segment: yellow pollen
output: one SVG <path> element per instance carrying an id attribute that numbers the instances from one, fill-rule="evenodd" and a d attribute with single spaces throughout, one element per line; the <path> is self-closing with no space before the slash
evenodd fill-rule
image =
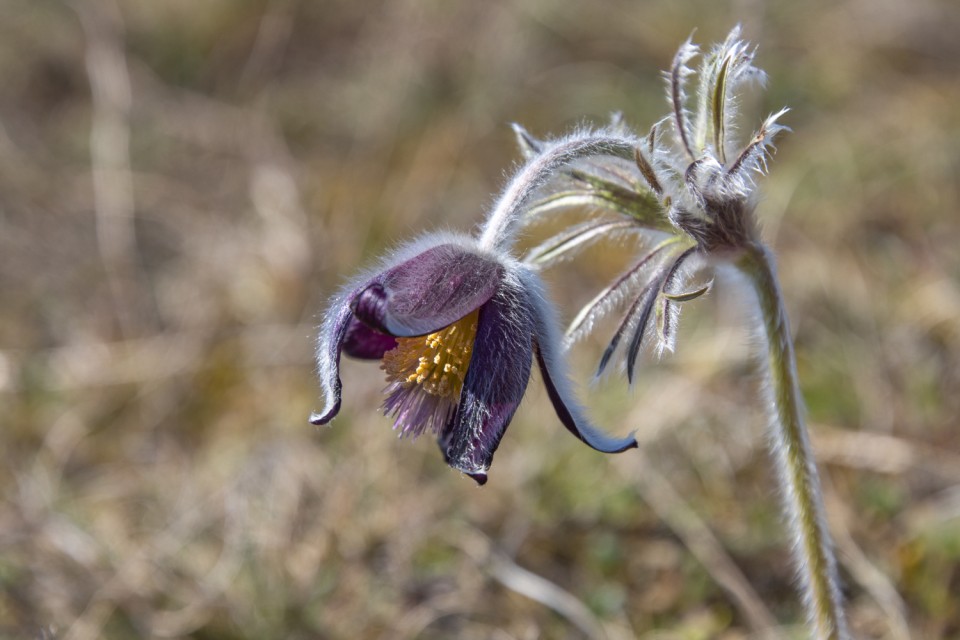
<path id="1" fill-rule="evenodd" d="M 475 311 L 436 333 L 414 338 L 397 338 L 397 346 L 384 354 L 381 367 L 387 374 L 388 381 L 422 386 L 423 390 L 430 394 L 443 397 L 459 397 L 470 361 L 476 335 L 479 310 Z"/>

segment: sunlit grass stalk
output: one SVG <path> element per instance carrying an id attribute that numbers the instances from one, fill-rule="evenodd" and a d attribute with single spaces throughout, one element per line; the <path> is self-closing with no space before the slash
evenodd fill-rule
<path id="1" fill-rule="evenodd" d="M 787 315 L 783 303 L 772 254 L 761 244 L 754 244 L 745 248 L 734 265 L 748 280 L 756 295 L 764 334 L 766 350 L 763 373 L 765 380 L 766 403 L 769 414 L 770 446 L 775 460 L 790 531 L 794 538 L 793 548 L 804 604 L 814 637 L 819 639 L 842 640 L 848 638 L 831 539 L 826 525 L 820 483 L 805 424 L 803 403 L 798 384 L 794 352 Z"/>

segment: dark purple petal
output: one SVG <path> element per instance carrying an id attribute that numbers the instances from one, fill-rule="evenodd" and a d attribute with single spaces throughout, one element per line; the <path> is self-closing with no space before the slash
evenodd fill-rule
<path id="1" fill-rule="evenodd" d="M 394 337 L 380 332 L 369 327 L 352 316 L 348 321 L 342 344 L 342 351 L 354 358 L 361 359 L 380 360 L 386 352 L 396 347 L 397 343 Z"/>
<path id="2" fill-rule="evenodd" d="M 530 310 L 525 300 L 509 287 L 503 286 L 480 311 L 474 349 L 457 410 L 439 437 L 439 443 L 449 465 L 469 475 L 480 484 L 484 484 L 495 451 L 526 390 L 532 364 L 533 324 Z"/>
<path id="3" fill-rule="evenodd" d="M 559 344 L 559 332 L 553 310 L 546 300 L 539 277 L 531 271 L 523 271 L 520 275 L 532 310 L 537 358 L 546 389 L 558 416 L 568 430 L 582 441 L 594 449 L 606 453 L 618 453 L 638 446 L 632 433 L 624 438 L 611 437 L 595 427 L 588 421 L 574 396 L 567 376 L 565 363 Z"/>
<path id="4" fill-rule="evenodd" d="M 546 389 L 557 414 L 563 424 L 569 431 L 583 442 L 596 450 L 606 453 L 618 453 L 639 446 L 632 434 L 625 438 L 613 438 L 598 431 L 581 418 L 578 425 L 578 420 L 574 415 L 554 381 L 550 368 L 544 359 L 543 352 L 539 345 L 536 351 L 538 362 Z M 580 408 L 573 406 L 575 410 Z"/>
<path id="5" fill-rule="evenodd" d="M 503 268 L 497 261 L 469 251 L 455 244 L 444 244 L 426 250 L 415 257 L 384 272 L 360 292 L 350 305 L 359 320 L 382 333 L 403 337 L 429 334 L 450 325 L 490 300 L 502 280 Z"/>
<path id="6" fill-rule="evenodd" d="M 352 301 L 351 308 L 356 318 L 366 325 L 381 333 L 388 334 L 383 318 L 387 313 L 387 294 L 379 280 L 383 277 L 382 273 L 376 281 L 369 283 Z"/>

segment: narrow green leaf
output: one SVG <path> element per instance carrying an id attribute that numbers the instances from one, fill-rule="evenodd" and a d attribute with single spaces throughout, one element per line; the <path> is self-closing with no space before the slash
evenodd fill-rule
<path id="1" fill-rule="evenodd" d="M 578 170 L 574 170 L 569 173 L 574 179 L 587 183 L 593 188 L 596 195 L 612 203 L 617 203 L 624 213 L 648 224 L 655 224 L 657 228 L 671 228 L 664 209 L 656 193 L 651 189 L 640 187 L 634 190 L 586 172 Z"/>
<path id="2" fill-rule="evenodd" d="M 655 314 L 657 338 L 659 344 L 665 344 L 667 341 L 667 330 L 666 323 L 668 315 L 667 306 L 668 302 L 662 294 L 657 300 L 655 307 Z"/>
<path id="3" fill-rule="evenodd" d="M 512 125 L 518 145 L 524 158 L 528 160 L 538 155 L 543 149 L 543 142 L 532 136 L 524 127 L 517 123 L 513 123 Z"/>
<path id="4" fill-rule="evenodd" d="M 674 231 L 673 227 L 666 215 L 666 210 L 652 190 L 641 188 L 633 190 L 584 172 L 576 170 L 569 174 L 576 180 L 585 183 L 590 188 L 565 190 L 551 194 L 532 204 L 524 214 L 529 217 L 564 208 L 590 206 L 610 210 L 629 217 L 642 227 L 653 230 L 666 231 Z"/>
<path id="5" fill-rule="evenodd" d="M 720 65 L 713 88 L 712 105 L 714 146 L 720 163 L 725 165 L 725 119 L 726 97 L 726 83 L 728 70 L 731 60 L 729 53 Z"/>
<path id="6" fill-rule="evenodd" d="M 658 195 L 662 194 L 663 190 L 657 178 L 653 167 L 638 147 L 635 151 L 635 161 L 642 175 L 652 190 Z"/>
<path id="7" fill-rule="evenodd" d="M 696 121 L 694 133 L 694 141 L 695 149 L 699 154 L 705 151 L 708 137 L 708 133 L 713 121 L 712 116 L 712 91 L 717 73 L 719 51 L 714 50 L 705 56 L 700 68 L 699 77 L 699 83 L 697 91 L 697 104 Z"/>
<path id="8" fill-rule="evenodd" d="M 677 293 L 671 293 L 663 292 L 662 294 L 664 298 L 674 302 L 686 302 L 691 301 L 700 297 L 709 291 L 712 286 L 712 281 L 701 287 L 692 291 Z"/>
<path id="9" fill-rule="evenodd" d="M 685 236 L 675 235 L 663 240 L 651 249 L 635 264 L 582 308 L 571 322 L 565 334 L 565 340 L 568 345 L 576 340 L 579 335 L 598 318 L 613 306 L 626 289 L 630 287 L 639 273 L 645 269 L 665 250 L 677 244 L 681 246 L 670 251 L 665 259 L 669 259 L 684 247 Z"/>
<path id="10" fill-rule="evenodd" d="M 561 257 L 568 252 L 582 247 L 591 242 L 599 239 L 605 234 L 634 227 L 633 221 L 629 220 L 593 221 L 574 227 L 554 236 L 530 251 L 524 261 L 546 266 Z"/>
<path id="11" fill-rule="evenodd" d="M 606 195 L 586 190 L 580 191 L 570 191 L 562 192 L 546 197 L 530 206 L 526 211 L 526 215 L 531 217 L 557 210 L 576 207 L 593 207 L 610 210 L 629 217 L 640 222 L 636 212 L 630 210 L 630 206 Z M 641 222 L 641 226 L 657 229 L 661 228 L 651 220 L 649 225 Z"/>

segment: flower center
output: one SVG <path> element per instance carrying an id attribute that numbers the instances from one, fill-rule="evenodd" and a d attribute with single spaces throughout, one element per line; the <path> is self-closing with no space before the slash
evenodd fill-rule
<path id="1" fill-rule="evenodd" d="M 471 357 L 477 330 L 479 310 L 475 310 L 460 320 L 437 332 L 424 336 L 412 338 L 397 338 L 397 346 L 384 354 L 381 367 L 387 374 L 388 381 L 402 383 L 406 386 L 420 385 L 426 393 L 436 396 L 459 398 Z"/>

